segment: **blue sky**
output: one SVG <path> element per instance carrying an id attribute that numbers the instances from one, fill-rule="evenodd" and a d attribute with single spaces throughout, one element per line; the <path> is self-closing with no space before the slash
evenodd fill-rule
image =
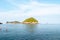
<path id="1" fill-rule="evenodd" d="M 60 0 L 0 0 L 0 22 L 6 23 L 4 22 L 9 21 L 22 21 L 27 18 L 32 17 L 37 18 L 35 19 L 39 20 L 40 23 L 45 24 L 47 23 L 52 24 L 60 24 Z"/>

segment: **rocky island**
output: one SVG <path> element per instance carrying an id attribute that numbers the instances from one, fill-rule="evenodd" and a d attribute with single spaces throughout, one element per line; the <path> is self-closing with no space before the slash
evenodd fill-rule
<path id="1" fill-rule="evenodd" d="M 21 23 L 28 24 L 38 24 L 38 20 L 34 19 L 36 18 L 31 17 L 26 19 Z"/>
<path id="2" fill-rule="evenodd" d="M 4 24 L 2 23 L 0 22 L 0 24 Z"/>
<path id="3" fill-rule="evenodd" d="M 7 22 L 5 23 L 12 24 L 38 24 L 38 20 L 34 19 L 36 18 L 31 17 L 29 18 L 28 18 L 21 22 L 17 21 Z"/>

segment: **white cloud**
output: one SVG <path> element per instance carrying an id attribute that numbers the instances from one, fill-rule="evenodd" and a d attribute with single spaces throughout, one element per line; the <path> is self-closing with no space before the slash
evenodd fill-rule
<path id="1" fill-rule="evenodd" d="M 56 4 L 49 4 L 39 3 L 35 1 L 30 0 L 32 1 L 31 2 L 24 5 L 25 4 L 18 4 L 11 0 L 9 0 L 10 3 L 18 7 L 20 12 L 21 10 L 23 12 L 27 10 L 28 9 L 29 9 L 31 10 L 27 13 L 32 15 L 37 14 L 40 15 L 38 14 L 42 15 L 51 14 L 60 13 L 60 5 Z"/>

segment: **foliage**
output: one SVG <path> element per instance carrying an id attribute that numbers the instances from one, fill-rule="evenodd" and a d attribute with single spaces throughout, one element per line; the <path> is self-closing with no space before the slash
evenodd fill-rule
<path id="1" fill-rule="evenodd" d="M 38 22 L 35 18 L 31 17 L 27 19 L 22 22 Z"/>

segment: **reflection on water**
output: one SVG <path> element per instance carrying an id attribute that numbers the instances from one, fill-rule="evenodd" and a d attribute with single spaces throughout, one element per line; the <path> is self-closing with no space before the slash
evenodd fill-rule
<path id="1" fill-rule="evenodd" d="M 26 32 L 27 31 L 31 33 L 34 33 L 35 31 L 36 26 L 37 28 L 37 24 L 25 24 L 26 28 Z"/>

